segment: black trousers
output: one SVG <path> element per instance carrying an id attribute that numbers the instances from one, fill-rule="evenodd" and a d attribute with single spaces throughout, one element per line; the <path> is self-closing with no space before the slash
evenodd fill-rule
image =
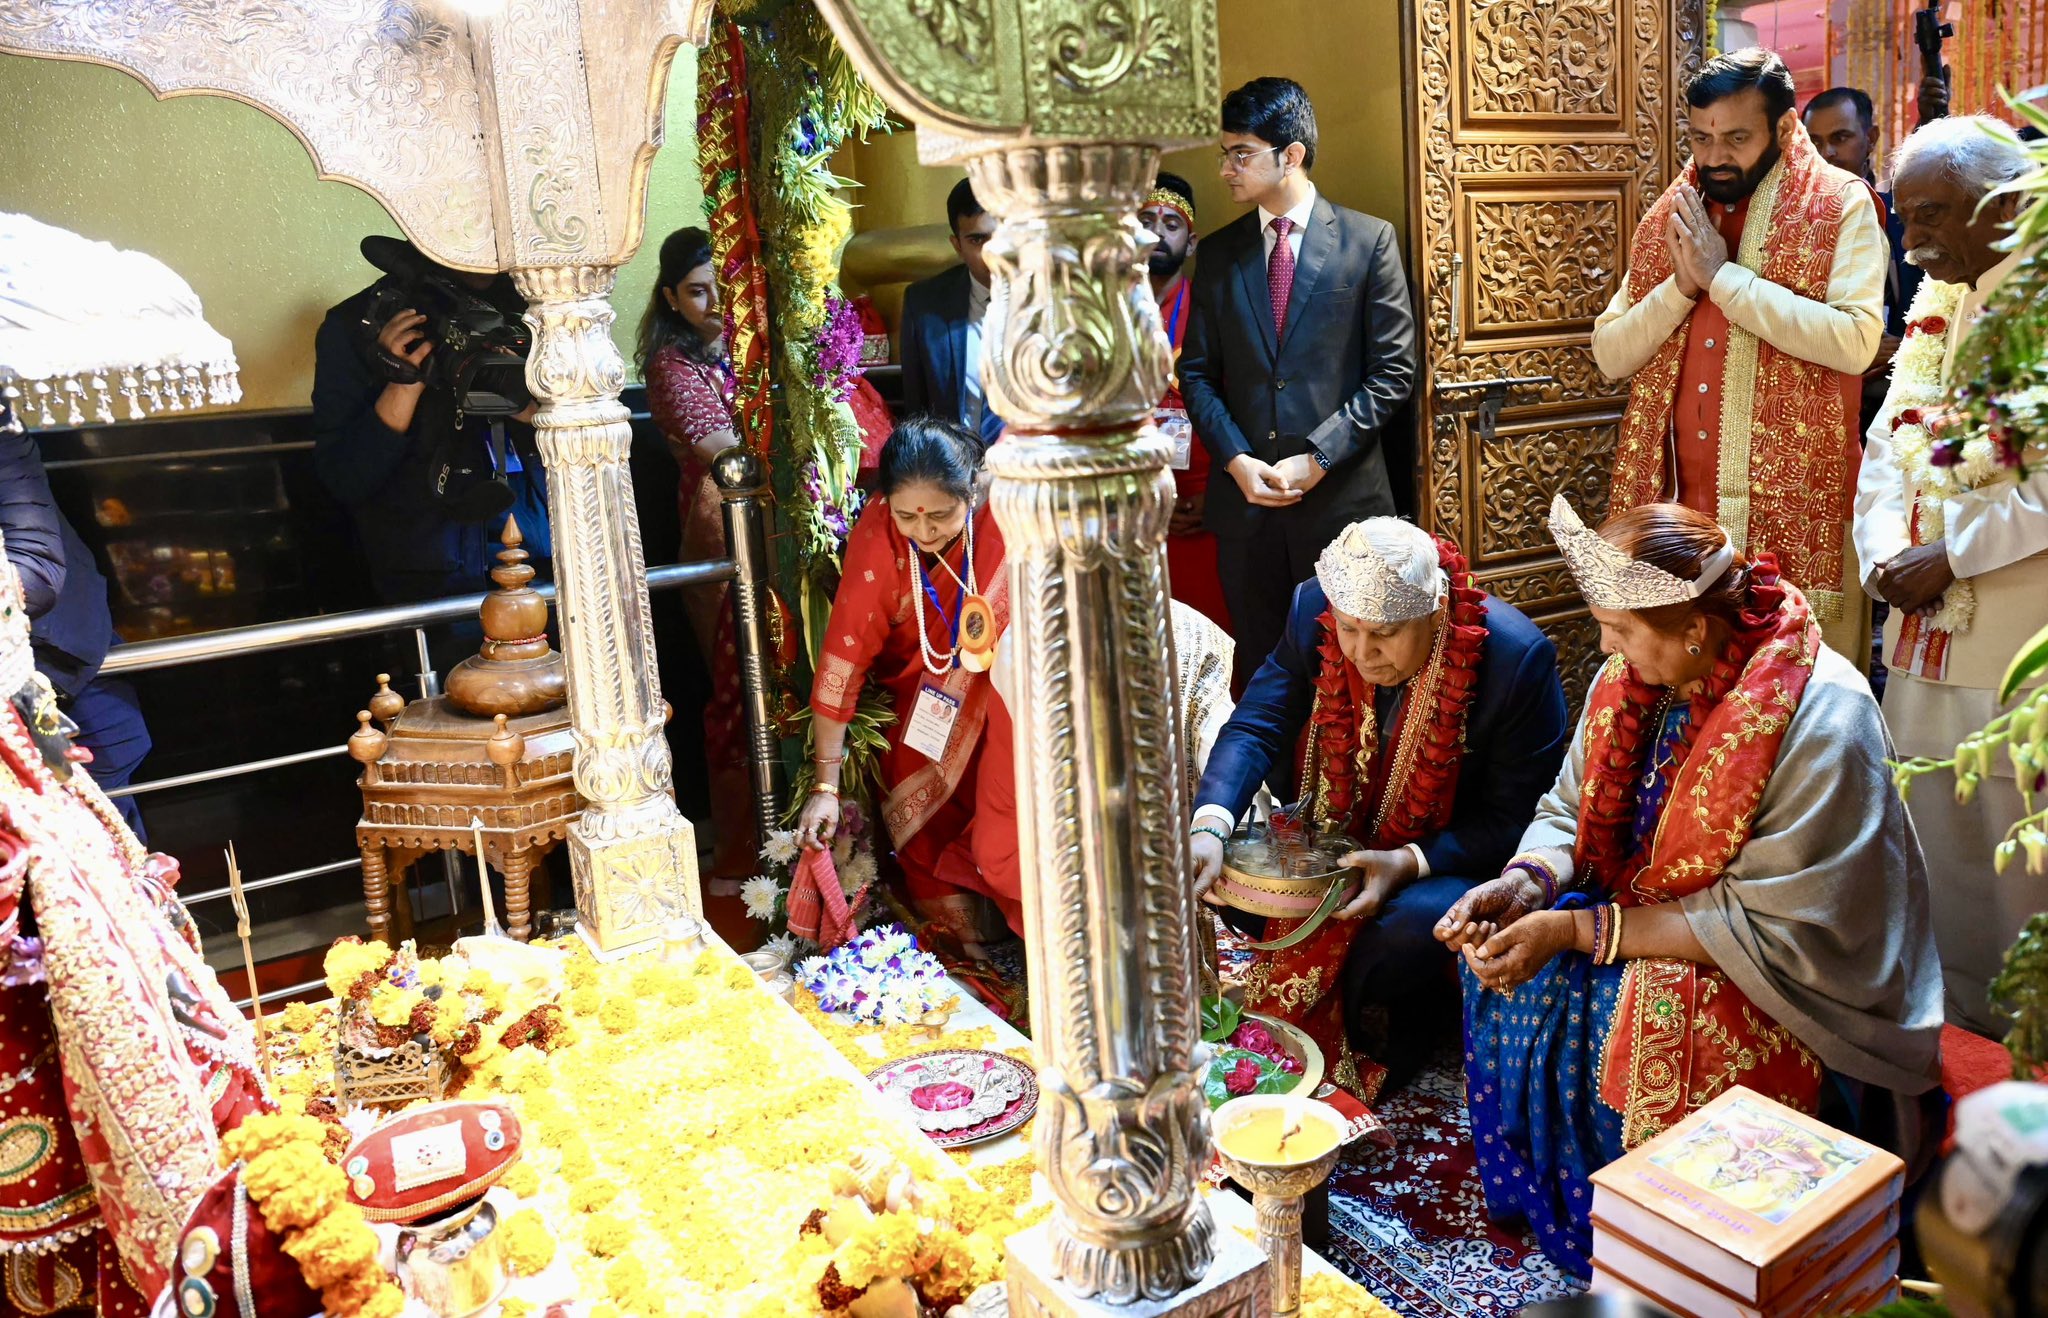
<path id="1" fill-rule="evenodd" d="M 1387 1067 L 1384 1093 L 1407 1083 L 1446 1044 L 1460 1040 L 1462 1032 L 1461 994 L 1452 953 L 1434 937 L 1434 925 L 1473 883 L 1463 877 L 1434 875 L 1416 880 L 1396 892 L 1374 919 L 1361 921 L 1349 947 L 1340 976 L 1347 1036 L 1354 1051 L 1362 1052 Z"/>
<path id="2" fill-rule="evenodd" d="M 1298 509 L 1266 510 L 1248 536 L 1218 536 L 1218 571 L 1236 642 L 1233 687 L 1238 692 L 1275 648 L 1288 622 L 1295 587 L 1315 574 L 1316 559 L 1336 533 L 1327 533 Z"/>

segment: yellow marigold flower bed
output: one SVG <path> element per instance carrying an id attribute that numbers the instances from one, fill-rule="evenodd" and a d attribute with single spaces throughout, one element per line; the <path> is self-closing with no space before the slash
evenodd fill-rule
<path id="1" fill-rule="evenodd" d="M 718 948 L 679 968 L 639 956 L 606 966 L 567 941 L 567 1007 L 594 1026 L 551 1054 L 520 1049 L 471 1072 L 463 1097 L 511 1094 L 526 1128 L 526 1155 L 511 1188 L 538 1211 L 585 1298 L 620 1318 L 771 1317 L 819 1313 L 816 1286 L 836 1254 L 821 1236 L 800 1230 L 811 1213 L 831 1201 L 831 1170 L 856 1149 L 884 1149 L 903 1161 L 924 1184 L 945 1188 L 955 1229 L 926 1233 L 911 1215 L 883 1213 L 837 1250 L 841 1271 L 888 1276 L 917 1260 L 965 1288 L 1001 1274 L 1002 1240 L 1046 1211 L 1020 1211 L 1031 1195 L 1028 1156 L 1020 1179 L 1000 1173 L 979 1190 L 909 1124 L 894 1120 L 831 1054 L 836 1047 L 863 1073 L 883 1061 L 851 1039 L 857 1032 L 808 1009 L 809 1030 L 758 985 L 751 971 Z M 887 1031 L 891 1056 L 936 1047 L 987 1046 L 986 1030 L 949 1035 L 936 1045 L 921 1031 Z"/>
<path id="2" fill-rule="evenodd" d="M 1395 1318 L 1393 1311 L 1362 1287 L 1346 1278 L 1332 1273 L 1319 1272 L 1304 1278 L 1301 1297 L 1300 1318 Z"/>

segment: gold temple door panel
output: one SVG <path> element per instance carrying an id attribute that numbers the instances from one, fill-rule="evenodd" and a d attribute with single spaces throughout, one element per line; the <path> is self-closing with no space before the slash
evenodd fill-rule
<path id="1" fill-rule="evenodd" d="M 1610 462 L 1627 388 L 1602 378 L 1589 350 L 1593 323 L 1624 275 L 1629 235 L 1678 165 L 1679 87 L 1701 56 L 1701 6 L 1690 0 L 1404 0 L 1404 30 L 1410 34 L 1406 77 L 1413 137 L 1410 155 L 1410 272 L 1418 293 L 1424 385 L 1419 391 L 1418 510 L 1424 525 L 1461 543 L 1483 588 L 1524 610 L 1553 636 L 1575 708 L 1598 661 L 1598 635 L 1544 526 L 1551 496 L 1563 490 L 1593 523 L 1604 514 Z M 1549 379 L 1513 388 L 1491 426 L 1474 410 L 1487 382 Z"/>

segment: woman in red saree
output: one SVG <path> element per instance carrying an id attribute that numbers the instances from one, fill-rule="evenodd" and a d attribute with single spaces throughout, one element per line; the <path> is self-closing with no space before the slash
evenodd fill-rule
<path id="1" fill-rule="evenodd" d="M 815 784 L 798 817 L 799 840 L 812 849 L 828 844 L 839 825 L 844 736 L 864 686 L 871 679 L 887 694 L 895 715 L 880 762 L 881 816 L 918 912 L 971 946 L 981 942 L 973 894 L 992 900 L 1013 932 L 1022 931 L 1009 719 L 986 671 L 1009 620 L 1003 537 L 980 489 L 983 446 L 968 430 L 922 417 L 899 424 L 881 452 L 876 492 L 851 531 L 813 686 Z"/>
<path id="2" fill-rule="evenodd" d="M 657 282 L 639 328 L 639 364 L 647 387 L 649 411 L 681 469 L 677 501 L 682 530 L 678 562 L 690 563 L 727 556 L 720 497 L 709 471 L 712 459 L 740 442 L 732 408 L 736 380 L 725 353 L 725 333 L 709 235 L 692 226 L 674 231 L 662 244 Z M 712 681 L 712 693 L 704 711 L 704 746 L 713 799 L 742 799 L 747 793 L 739 672 L 726 584 L 684 587 L 683 605 Z M 713 872 L 723 878 L 738 878 L 754 872 L 757 846 L 750 819 L 738 812 L 719 823 Z"/>
<path id="3" fill-rule="evenodd" d="M 1579 1278 L 1589 1275 L 1589 1174 L 1737 1084 L 1832 1120 L 1912 1158 L 1923 1114 L 1915 1099 L 1938 1086 L 1943 991 L 1929 915 L 1926 867 L 1885 764 L 1890 750 L 1878 709 L 1861 674 L 1822 642 L 1811 608 L 1766 554 L 1751 563 L 1712 519 L 1678 504 L 1644 504 L 1589 532 L 1559 497 L 1550 524 L 1612 656 L 1592 688 L 1571 752 L 1502 877 L 1473 889 L 1445 913 L 1436 935 L 1464 953 L 1467 1087 L 1481 1181 L 1494 1216 L 1525 1219 L 1550 1259 Z"/>

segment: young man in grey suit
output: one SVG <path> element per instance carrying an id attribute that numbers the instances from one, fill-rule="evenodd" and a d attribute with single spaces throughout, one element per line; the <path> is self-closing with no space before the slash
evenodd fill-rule
<path id="1" fill-rule="evenodd" d="M 1417 376 L 1416 338 L 1409 291 L 1391 224 L 1330 203 L 1309 180 L 1318 138 L 1313 110 L 1305 91 L 1290 79 L 1259 78 L 1230 93 L 1223 102 L 1220 170 L 1234 201 L 1256 208 L 1203 240 L 1188 328 L 1179 361 L 1180 385 L 1195 431 L 1230 481 L 1211 481 L 1205 521 L 1218 538 L 1220 576 L 1236 634 L 1240 684 L 1265 659 L 1284 629 L 1293 586 L 1311 576 L 1320 551 L 1350 522 L 1395 512 L 1379 432 L 1411 393 Z"/>
<path id="2" fill-rule="evenodd" d="M 996 229 L 996 218 L 985 211 L 964 178 L 950 192 L 947 203 L 950 242 L 963 263 L 912 285 L 905 292 L 900 334 L 905 414 L 927 414 L 965 425 L 991 444 L 1000 437 L 1002 422 L 987 406 L 981 371 L 982 325 L 989 299 L 990 275 L 982 250 Z"/>

